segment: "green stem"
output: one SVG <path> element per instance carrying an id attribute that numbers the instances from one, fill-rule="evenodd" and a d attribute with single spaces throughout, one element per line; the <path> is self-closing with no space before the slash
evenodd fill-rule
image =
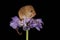
<path id="1" fill-rule="evenodd" d="M 26 30 L 26 40 L 28 40 L 28 30 Z"/>

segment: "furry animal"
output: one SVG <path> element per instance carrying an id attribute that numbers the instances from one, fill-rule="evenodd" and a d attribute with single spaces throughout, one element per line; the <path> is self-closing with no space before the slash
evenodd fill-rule
<path id="1" fill-rule="evenodd" d="M 19 19 L 21 20 L 21 24 L 22 26 L 22 22 L 26 17 L 28 19 L 29 17 L 29 19 L 34 17 L 36 14 L 36 13 L 32 5 L 28 5 L 21 7 L 18 12 Z M 20 35 L 21 35 L 23 34 L 18 31 L 18 28 L 16 28 L 17 33 Z"/>

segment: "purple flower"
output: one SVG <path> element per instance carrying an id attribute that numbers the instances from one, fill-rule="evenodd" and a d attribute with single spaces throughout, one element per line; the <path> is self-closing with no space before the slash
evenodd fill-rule
<path id="1" fill-rule="evenodd" d="M 18 25 L 17 24 L 16 22 L 12 21 L 11 20 L 10 25 L 13 29 L 16 29 Z"/>
<path id="2" fill-rule="evenodd" d="M 14 29 L 16 29 L 19 25 L 19 21 L 20 21 L 18 17 L 16 15 L 14 18 L 13 16 L 11 23 L 10 21 L 10 26 Z"/>
<path id="3" fill-rule="evenodd" d="M 26 31 L 26 30 L 30 30 L 30 28 L 36 28 L 39 32 L 41 28 L 42 30 L 42 23 L 43 25 L 42 19 L 24 19 L 23 22 L 23 30 Z M 10 21 L 10 26 L 14 29 L 18 28 L 16 27 L 21 27 L 21 23 L 20 25 L 21 22 L 17 16 L 15 16 L 14 18 L 13 16 L 11 23 Z M 28 26 L 27 24 L 28 22 Z"/>
<path id="4" fill-rule="evenodd" d="M 14 17 L 12 17 L 12 21 L 16 22 L 19 21 L 20 21 L 18 17 L 16 16 Z"/>
<path id="5" fill-rule="evenodd" d="M 29 28 L 34 28 L 35 27 L 39 32 L 42 27 L 43 22 L 42 21 L 41 19 L 33 19 L 31 20 L 30 21 L 29 26 L 31 27 Z"/>

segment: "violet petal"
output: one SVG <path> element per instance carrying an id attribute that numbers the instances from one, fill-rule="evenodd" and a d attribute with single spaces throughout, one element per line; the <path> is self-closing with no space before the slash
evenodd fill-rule
<path id="1" fill-rule="evenodd" d="M 10 22 L 10 26 L 14 29 L 18 28 L 17 27 L 17 24 L 14 22 Z"/>
<path id="2" fill-rule="evenodd" d="M 38 27 L 34 27 L 39 31 L 40 31 L 40 28 Z"/>

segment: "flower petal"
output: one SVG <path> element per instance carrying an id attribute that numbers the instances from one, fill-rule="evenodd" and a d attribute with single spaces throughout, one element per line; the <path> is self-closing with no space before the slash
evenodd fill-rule
<path id="1" fill-rule="evenodd" d="M 13 22 L 10 22 L 10 26 L 14 29 L 18 28 L 17 27 L 17 23 Z"/>
<path id="2" fill-rule="evenodd" d="M 38 27 L 34 27 L 39 31 L 40 31 L 40 28 Z"/>

